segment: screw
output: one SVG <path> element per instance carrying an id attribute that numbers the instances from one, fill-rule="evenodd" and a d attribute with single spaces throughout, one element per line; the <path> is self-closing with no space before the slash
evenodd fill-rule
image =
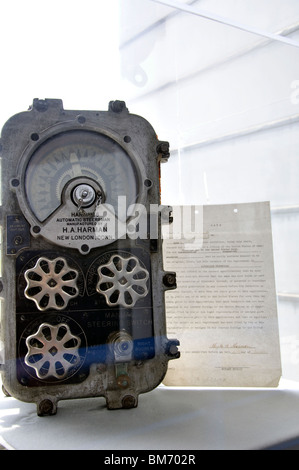
<path id="1" fill-rule="evenodd" d="M 163 284 L 167 287 L 174 287 L 176 284 L 176 277 L 175 273 L 168 273 L 164 275 L 163 280 Z"/>
<path id="2" fill-rule="evenodd" d="M 167 142 L 163 142 L 159 144 L 157 148 L 158 152 L 164 154 L 169 153 L 169 143 Z"/>
<path id="3" fill-rule="evenodd" d="M 86 122 L 86 118 L 84 116 L 80 115 L 79 117 L 78 115 L 78 121 L 80 124 L 84 124 Z"/>
<path id="4" fill-rule="evenodd" d="M 14 188 L 15 187 L 19 186 L 19 180 L 17 178 L 13 178 L 15 179 L 12 179 L 11 184 Z"/>
<path id="5" fill-rule="evenodd" d="M 157 146 L 157 148 L 156 149 L 158 154 L 161 154 L 162 158 L 162 161 L 167 161 L 170 155 L 169 144 L 169 142 L 160 142 Z"/>
<path id="6" fill-rule="evenodd" d="M 21 245 L 23 241 L 23 238 L 20 236 L 16 236 L 14 239 L 14 244 L 17 245 Z"/>
<path id="7" fill-rule="evenodd" d="M 126 395 L 122 400 L 122 407 L 126 409 L 132 408 L 136 406 L 135 404 L 136 402 L 134 397 L 130 395 Z"/>
<path id="8" fill-rule="evenodd" d="M 180 354 L 178 350 L 179 342 L 180 341 L 174 340 L 170 341 L 169 342 L 166 349 L 166 353 L 172 358 L 176 358 L 180 357 Z"/>
<path id="9" fill-rule="evenodd" d="M 115 100 L 110 102 L 110 106 L 109 106 L 112 111 L 116 113 L 120 113 L 126 108 L 126 104 L 125 101 Z"/>
<path id="10" fill-rule="evenodd" d="M 38 410 L 38 415 L 41 416 L 45 416 L 53 414 L 54 405 L 52 401 L 48 399 L 44 399 L 39 403 Z"/>
<path id="11" fill-rule="evenodd" d="M 172 344 L 171 344 L 169 348 L 169 351 L 170 355 L 176 355 L 178 351 L 178 347 L 176 345 Z"/>
<path id="12" fill-rule="evenodd" d="M 47 100 L 38 99 L 34 99 L 33 104 L 34 108 L 38 111 L 41 112 L 45 112 L 48 108 L 49 104 L 48 104 Z"/>
<path id="13" fill-rule="evenodd" d="M 124 374 L 121 374 L 117 379 L 117 385 L 121 388 L 125 389 L 126 388 L 130 385 L 130 380 L 128 376 Z"/>

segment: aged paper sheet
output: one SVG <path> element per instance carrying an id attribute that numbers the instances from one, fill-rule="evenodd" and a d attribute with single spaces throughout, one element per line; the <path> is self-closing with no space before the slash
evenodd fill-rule
<path id="1" fill-rule="evenodd" d="M 183 233 L 184 239 L 175 234 L 164 237 L 164 269 L 177 272 L 177 289 L 166 293 L 167 338 L 177 338 L 180 342 L 181 359 L 169 362 L 169 367 L 164 384 L 178 386 L 277 387 L 281 374 L 281 370 L 271 227 L 270 210 L 269 203 L 248 203 L 232 205 L 200 206 L 195 210 L 201 224 L 197 224 L 196 233 Z M 178 213 L 179 208 L 174 208 L 174 219 Z"/>

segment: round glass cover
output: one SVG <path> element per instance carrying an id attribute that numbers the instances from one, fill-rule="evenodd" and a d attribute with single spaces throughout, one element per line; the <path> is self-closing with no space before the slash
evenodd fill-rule
<path id="1" fill-rule="evenodd" d="M 40 222 L 45 221 L 62 203 L 61 198 L 64 187 L 67 183 L 75 178 L 82 178 L 86 177 L 98 183 L 103 190 L 105 203 L 113 206 L 117 216 L 118 202 L 118 196 L 126 196 L 126 208 L 137 202 L 139 192 L 138 173 L 130 157 L 117 142 L 105 135 L 87 130 L 70 130 L 56 135 L 43 142 L 32 155 L 27 166 L 24 179 L 26 198 L 31 211 Z"/>

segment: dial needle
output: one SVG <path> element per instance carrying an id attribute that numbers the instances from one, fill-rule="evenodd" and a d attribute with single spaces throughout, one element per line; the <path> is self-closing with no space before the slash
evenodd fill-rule
<path id="1" fill-rule="evenodd" d="M 73 153 L 70 153 L 70 162 L 72 165 L 72 169 L 73 177 L 75 177 L 82 176 L 82 172 L 80 162 L 79 164 L 79 159 L 76 153 L 75 152 L 71 152 Z"/>

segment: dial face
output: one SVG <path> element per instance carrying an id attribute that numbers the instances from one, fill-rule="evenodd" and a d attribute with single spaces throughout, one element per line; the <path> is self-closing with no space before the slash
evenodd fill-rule
<path id="1" fill-rule="evenodd" d="M 75 178 L 82 178 L 86 177 L 98 183 L 103 191 L 105 203 L 113 206 L 117 216 L 118 196 L 125 196 L 127 208 L 132 204 L 136 203 L 139 194 L 137 170 L 129 156 L 119 144 L 107 136 L 92 131 L 82 130 L 72 130 L 55 135 L 40 145 L 29 160 L 25 174 L 25 190 L 27 201 L 32 212 L 40 222 L 44 221 L 62 204 L 61 195 L 66 184 Z"/>

